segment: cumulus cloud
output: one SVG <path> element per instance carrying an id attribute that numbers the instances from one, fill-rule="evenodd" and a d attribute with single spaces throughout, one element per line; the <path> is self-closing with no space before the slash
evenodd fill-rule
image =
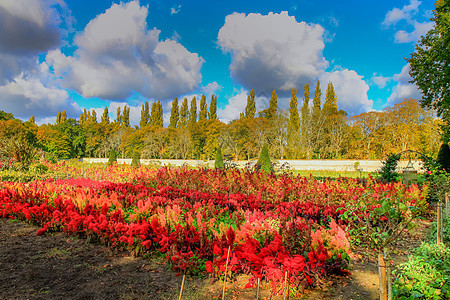
<path id="1" fill-rule="evenodd" d="M 75 39 L 75 45 L 78 47 L 73 56 L 66 56 L 58 50 L 50 51 L 47 56 L 48 63 L 52 65 L 56 75 L 60 77 L 63 87 L 73 89 L 86 98 L 95 97 L 115 100 L 127 98 L 132 92 L 137 92 L 146 97 L 164 99 L 192 91 L 197 88 L 202 78 L 200 70 L 204 60 L 195 53 L 191 53 L 183 46 L 176 41 L 172 40 L 159 41 L 160 30 L 154 29 L 148 30 L 146 19 L 148 15 L 148 8 L 140 6 L 138 0 L 126 3 L 115 4 L 104 13 L 93 19 Z"/>
<path id="2" fill-rule="evenodd" d="M 202 88 L 203 93 L 208 97 L 209 97 L 222 89 L 222 85 L 221 87 L 215 80 L 214 82 L 212 82 L 203 87 Z"/>
<path id="3" fill-rule="evenodd" d="M 242 13 L 234 13 L 226 17 L 224 26 L 220 29 L 217 42 L 223 52 L 231 54 L 232 61 L 230 67 L 231 76 L 240 84 L 248 90 L 253 89 L 258 92 L 263 92 L 269 94 L 275 88 L 280 95 L 289 93 L 292 87 L 298 87 L 315 80 L 325 69 L 328 65 L 322 54 L 324 47 L 324 42 L 323 38 L 324 28 L 319 25 L 296 21 L 295 17 L 289 16 L 286 11 L 279 14 L 271 13 L 264 15 L 254 13 L 246 15 Z"/>
<path id="4" fill-rule="evenodd" d="M 422 36 L 428 32 L 433 26 L 433 22 L 426 21 L 422 22 L 417 21 L 417 15 L 419 11 L 419 7 L 422 2 L 417 0 L 411 0 L 409 4 L 400 9 L 398 8 L 394 8 L 387 13 L 384 20 L 382 24 L 388 27 L 394 26 L 403 21 L 406 21 L 406 25 L 413 29 L 409 31 L 404 30 L 400 30 L 396 31 L 395 36 L 395 42 L 400 43 L 406 43 L 415 42 Z M 426 11 L 425 15 L 429 14 Z"/>
<path id="5" fill-rule="evenodd" d="M 228 103 L 223 109 L 219 108 L 217 110 L 218 118 L 222 121 L 226 123 L 227 123 L 238 118 L 239 118 L 241 111 L 242 113 L 245 109 L 247 100 L 248 92 L 242 89 L 234 96 L 232 97 L 228 100 Z"/>
<path id="6" fill-rule="evenodd" d="M 368 84 L 363 80 L 362 76 L 358 75 L 354 70 L 342 69 L 344 70 L 337 70 L 333 72 L 329 72 L 323 73 L 320 77 L 321 87 L 323 98 L 325 95 L 326 87 L 328 82 L 331 81 L 333 85 L 337 98 L 337 103 L 339 108 L 345 111 L 350 115 L 356 115 L 360 113 L 368 111 L 372 109 L 373 101 L 368 99 L 367 93 L 369 88 Z"/>
<path id="7" fill-rule="evenodd" d="M 378 88 L 383 89 L 385 86 L 386 88 L 387 83 L 393 79 L 392 77 L 385 77 L 381 75 L 377 75 L 375 72 L 373 76 L 371 79 L 371 80 Z"/>
<path id="8" fill-rule="evenodd" d="M 422 97 L 420 92 L 415 84 L 409 83 L 412 79 L 409 73 L 410 67 L 408 62 L 402 69 L 401 73 L 394 75 L 394 80 L 398 82 L 393 88 L 393 92 L 388 99 L 387 105 L 390 106 L 399 103 L 408 98 L 418 99 L 418 101 Z"/>
<path id="9" fill-rule="evenodd" d="M 31 115 L 35 116 L 37 123 L 43 123 L 39 119 L 44 119 L 50 115 L 56 115 L 58 111 L 66 110 L 69 117 L 75 117 L 79 115 L 80 110 L 77 104 L 71 99 L 66 91 L 58 88 L 44 85 L 40 79 L 34 76 L 26 76 L 22 73 L 6 84 L 0 87 L 0 95 L 2 106 L 2 110 L 13 113 L 14 116 L 23 119 L 28 119 Z"/>
<path id="10" fill-rule="evenodd" d="M 36 62 L 38 54 L 59 46 L 61 41 L 61 34 L 58 26 L 62 21 L 54 6 L 57 4 L 60 6 L 65 6 L 63 2 L 38 0 L 2 0 L 0 3 L 0 84 L 4 84 L 14 78 L 22 72 L 34 69 L 38 66 Z"/>

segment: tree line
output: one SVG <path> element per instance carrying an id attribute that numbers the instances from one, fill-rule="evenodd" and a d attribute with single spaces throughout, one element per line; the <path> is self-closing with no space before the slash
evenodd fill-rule
<path id="1" fill-rule="evenodd" d="M 409 99 L 380 111 L 372 111 L 349 117 L 346 112 L 338 108 L 337 99 L 332 82 L 328 83 L 324 99 L 318 80 L 311 100 L 309 83 L 304 86 L 300 111 L 296 88 L 292 88 L 289 109 L 283 110 L 278 108 L 277 95 L 274 89 L 271 95 L 268 109 L 256 112 L 255 90 L 250 90 L 245 108 L 238 118 L 226 124 L 217 118 L 217 97 L 212 95 L 209 105 L 206 96 L 202 95 L 197 109 L 197 100 L 194 96 L 189 102 L 186 97 L 180 103 L 176 97 L 172 103 L 169 122 L 165 128 L 163 120 L 163 109 L 161 101 L 142 103 L 140 123 L 134 127 L 130 125 L 130 108 L 126 105 L 117 109 L 114 120 L 110 119 L 108 108 L 104 109 L 99 122 L 95 110 L 84 110 L 78 119 L 68 118 L 65 111 L 58 112 L 55 124 L 44 124 L 37 127 L 33 115 L 26 123 L 16 119 L 10 114 L 0 111 L 0 138 L 5 142 L 11 139 L 23 140 L 53 158 L 108 157 L 112 149 L 123 158 L 131 158 L 137 153 L 143 158 L 161 159 L 165 158 L 184 159 L 213 159 L 217 148 L 221 148 L 225 157 L 236 160 L 257 158 L 263 146 L 268 146 L 271 157 L 278 159 L 384 159 L 387 154 L 408 150 L 415 150 L 430 156 L 436 156 L 440 146 L 442 121 L 431 112 L 421 108 L 417 100 Z"/>

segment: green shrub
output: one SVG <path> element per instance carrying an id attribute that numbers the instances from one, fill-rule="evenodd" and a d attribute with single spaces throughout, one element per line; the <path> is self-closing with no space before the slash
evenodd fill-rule
<path id="1" fill-rule="evenodd" d="M 450 299 L 450 249 L 442 244 L 438 245 L 433 243 L 429 244 L 425 243 L 415 250 L 414 254 L 410 257 L 409 261 L 398 266 L 397 270 L 393 271 L 395 278 L 393 285 L 393 299 Z"/>
<path id="2" fill-rule="evenodd" d="M 450 149 L 448 144 L 447 143 L 443 143 L 440 148 L 438 153 L 436 161 L 440 164 L 440 166 L 446 170 L 448 172 L 450 172 Z"/>
<path id="3" fill-rule="evenodd" d="M 135 151 L 133 154 L 132 160 L 131 162 L 131 166 L 137 168 L 140 166 L 140 156 L 139 152 Z"/>
<path id="4" fill-rule="evenodd" d="M 396 181 L 397 174 L 395 171 L 397 167 L 398 162 L 400 158 L 400 154 L 389 154 L 387 157 L 386 161 L 382 161 L 382 165 L 381 169 L 379 173 L 382 179 L 385 181 L 389 182 Z"/>
<path id="5" fill-rule="evenodd" d="M 115 150 L 111 150 L 110 153 L 108 163 L 108 165 L 112 165 L 112 164 L 117 162 L 117 156 Z"/>
<path id="6" fill-rule="evenodd" d="M 215 160 L 215 168 L 218 169 L 223 169 L 224 167 L 223 157 L 222 152 L 220 147 L 218 147 L 216 151 Z"/>
<path id="7" fill-rule="evenodd" d="M 268 172 L 273 172 L 273 168 L 271 163 L 268 149 L 267 145 L 264 145 L 260 153 L 259 160 L 258 158 L 257 165 L 259 166 L 259 170 L 262 170 Z"/>

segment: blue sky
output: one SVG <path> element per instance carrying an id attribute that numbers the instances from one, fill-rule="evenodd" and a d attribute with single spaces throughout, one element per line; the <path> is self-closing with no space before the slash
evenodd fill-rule
<path id="1" fill-rule="evenodd" d="M 280 108 L 288 108 L 290 89 L 295 86 L 298 90 L 298 98 L 302 99 L 304 83 L 310 83 L 311 95 L 318 79 L 324 96 L 327 82 L 332 81 L 338 98 L 338 106 L 352 115 L 371 110 L 379 110 L 408 98 L 421 98 L 417 88 L 409 83 L 408 66 L 405 58 L 409 57 L 417 40 L 433 26 L 431 19 L 434 2 L 413 0 L 372 2 L 366 1 L 227 1 L 226 5 L 212 1 L 150 1 L 20 0 L 1 0 L 0 5 L 0 109 L 7 111 L 24 120 L 34 115 L 39 123 L 53 122 L 58 110 L 66 110 L 69 116 L 78 117 L 82 109 L 96 109 L 98 115 L 107 106 L 113 119 L 118 106 L 130 105 L 132 123 L 138 124 L 141 104 L 145 101 L 163 100 L 166 120 L 174 97 L 191 99 L 205 94 L 209 100 L 212 93 L 218 96 L 219 118 L 226 122 L 238 117 L 244 107 L 249 90 L 254 87 L 257 95 L 257 109 L 264 109 L 268 104 L 266 97 L 274 88 L 278 92 Z"/>

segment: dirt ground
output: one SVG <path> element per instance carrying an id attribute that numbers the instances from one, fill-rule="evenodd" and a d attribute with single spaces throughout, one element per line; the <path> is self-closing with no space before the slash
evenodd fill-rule
<path id="1" fill-rule="evenodd" d="M 35 235 L 39 228 L 25 223 L 0 218 L 0 299 L 174 299 L 179 299 L 182 277 L 166 269 L 165 260 L 137 258 L 113 253 L 102 245 L 89 244 L 84 240 L 72 237 L 62 233 L 40 236 Z M 352 262 L 350 270 L 352 275 L 345 277 L 333 277 L 323 288 L 306 292 L 302 299 L 378 299 L 378 272 L 375 262 L 357 255 Z M 187 278 L 184 285 L 182 299 L 222 299 L 223 282 L 213 282 L 209 279 Z M 242 289 L 249 277 L 243 276 L 234 282 L 227 284 L 225 299 L 256 299 L 256 289 Z M 408 250 L 419 245 L 423 230 L 419 230 L 417 234 L 405 238 L 398 247 L 403 250 L 393 256 L 394 262 L 399 263 L 407 259 Z M 260 299 L 283 299 L 283 297 L 270 297 L 269 291 L 259 291 Z"/>

